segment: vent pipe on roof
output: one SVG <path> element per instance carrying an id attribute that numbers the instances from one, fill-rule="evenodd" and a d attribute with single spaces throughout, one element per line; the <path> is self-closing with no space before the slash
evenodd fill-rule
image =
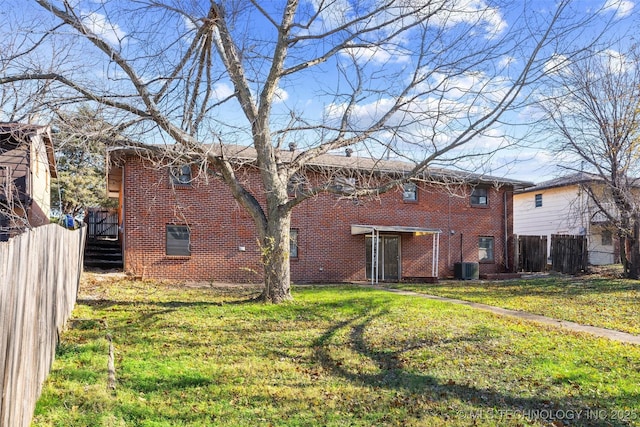
<path id="1" fill-rule="evenodd" d="M 353 152 L 353 149 L 351 148 L 346 148 L 345 151 L 346 157 L 351 157 Z"/>

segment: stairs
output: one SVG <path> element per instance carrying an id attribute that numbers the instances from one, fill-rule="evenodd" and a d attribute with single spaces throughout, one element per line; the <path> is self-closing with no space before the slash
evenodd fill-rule
<path id="1" fill-rule="evenodd" d="M 84 254 L 84 267 L 87 268 L 114 269 L 123 269 L 123 256 L 119 241 L 112 239 L 106 239 L 88 238 L 86 244 Z"/>

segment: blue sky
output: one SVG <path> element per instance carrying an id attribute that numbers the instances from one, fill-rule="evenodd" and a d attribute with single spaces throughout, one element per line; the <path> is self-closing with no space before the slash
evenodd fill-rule
<path id="1" fill-rule="evenodd" d="M 416 62 L 416 58 L 410 50 L 412 31 L 380 47 L 362 47 L 337 55 L 327 62 L 281 80 L 273 110 L 273 130 L 286 126 L 293 113 L 307 121 L 317 123 L 321 118 L 337 120 L 346 107 L 349 85 L 355 81 L 352 68 L 348 67 L 349 56 L 367 72 L 364 94 L 352 110 L 353 128 L 364 127 L 376 119 L 402 88 L 408 76 L 402 72 Z M 446 75 L 424 64 L 423 69 L 431 75 L 417 91 L 428 85 L 439 89 L 411 104 L 412 112 L 423 126 L 406 126 L 407 137 L 400 142 L 413 151 L 412 140 L 430 140 L 435 144 L 444 143 L 470 120 L 471 114 L 478 114 L 503 93 L 506 81 L 518 73 L 522 66 L 516 50 L 527 47 L 528 39 L 524 33 L 517 44 L 505 39 L 500 55 L 474 68 L 470 66 L 458 76 Z M 145 63 L 140 76 L 150 81 L 159 71 L 163 62 L 170 63 L 172 50 L 156 50 L 156 42 L 172 38 L 179 32 L 195 28 L 199 24 L 186 18 L 167 20 L 167 15 L 124 14 L 125 10 L 135 8 L 138 3 L 123 1 L 71 1 L 82 14 L 85 26 L 130 57 L 144 53 L 157 61 Z M 521 9 L 525 8 L 530 19 L 542 21 L 548 18 L 555 2 L 545 0 L 517 1 L 508 9 L 502 7 L 502 3 L 485 0 L 457 0 L 459 12 L 440 22 L 435 18 L 431 25 L 440 25 L 450 30 L 442 33 L 442 44 L 463 34 L 466 38 L 456 41 L 456 52 L 443 52 L 454 60 L 467 54 L 464 50 L 490 44 L 521 24 Z M 558 174 L 556 158 L 544 149 L 544 135 L 526 136 L 524 141 L 528 147 L 498 152 L 486 163 L 473 156 L 465 161 L 466 167 L 495 175 L 538 182 Z M 633 27 L 639 24 L 637 5 L 631 0 L 577 0 L 572 3 L 572 20 L 591 15 L 595 18 L 589 27 L 564 42 L 577 45 L 588 40 L 607 22 L 613 19 L 620 20 L 605 39 L 622 38 L 621 50 L 632 41 Z M 76 38 L 73 51 L 69 54 L 66 64 L 80 78 L 115 84 L 121 80 L 122 72 L 99 56 L 94 48 Z M 506 124 L 494 127 L 468 145 L 471 152 L 490 151 L 504 143 L 504 136 L 524 137 L 529 129 L 524 125 L 537 115 L 534 109 L 524 107 L 524 93 L 519 99 L 523 107 L 503 117 Z M 260 55 L 269 47 L 258 44 L 264 34 L 273 35 L 273 29 L 261 15 L 255 11 L 241 15 L 232 30 L 241 35 L 248 54 Z M 230 102 L 212 118 L 209 126 L 230 143 L 244 142 L 248 137 L 246 120 L 239 113 L 237 103 Z M 56 20 L 32 2 L 9 0 L 0 19 L 18 21 L 39 22 L 38 28 L 49 26 Z M 353 1 L 337 0 L 331 10 L 324 13 L 308 28 L 298 28 L 297 35 L 316 34 L 321 28 L 334 28 L 347 16 L 353 13 Z M 291 51 L 292 57 L 285 65 L 290 66 L 326 48 L 310 40 L 301 42 Z M 233 85 L 223 76 L 213 84 L 217 99 L 223 99 L 233 93 Z M 299 132 L 289 136 L 301 145 L 312 143 L 323 136 L 316 132 Z M 256 83 L 252 86 L 256 97 L 261 87 L 260 80 L 267 70 L 257 67 L 253 70 Z M 301 1 L 301 14 L 315 12 L 318 0 Z M 183 2 L 193 8 L 193 16 L 204 16 L 203 2 Z M 139 29 L 153 30 L 155 39 L 145 40 Z M 364 155 L 376 149 L 359 145 L 357 154 Z M 432 113 L 440 108 L 448 113 L 446 121 Z M 186 36 L 176 42 L 185 46 L 191 41 Z M 473 90 L 483 86 L 482 100 Z M 275 7 L 273 2 L 262 2 L 265 8 Z M 399 123 L 407 119 L 396 115 L 393 120 Z M 477 24 L 471 31 L 467 25 L 472 21 Z M 380 138 L 393 136 L 380 134 Z"/>

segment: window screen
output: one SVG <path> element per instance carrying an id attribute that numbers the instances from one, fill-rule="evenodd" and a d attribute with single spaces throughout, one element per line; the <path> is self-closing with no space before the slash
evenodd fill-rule
<path id="1" fill-rule="evenodd" d="M 474 188 L 471 194 L 470 201 L 472 205 L 475 205 L 484 206 L 488 205 L 488 193 L 487 188 Z"/>
<path id="2" fill-rule="evenodd" d="M 175 256 L 190 256 L 190 230 L 187 226 L 177 225 L 166 225 L 166 255 Z"/>
<path id="3" fill-rule="evenodd" d="M 171 179 L 172 184 L 179 185 L 190 185 L 192 180 L 191 169 L 190 165 L 185 165 L 177 167 L 173 167 L 170 169 Z"/>
<path id="4" fill-rule="evenodd" d="M 290 258 L 298 258 L 298 230 L 296 229 L 291 229 L 290 232 Z"/>
<path id="5" fill-rule="evenodd" d="M 408 182 L 403 185 L 403 200 L 406 201 L 417 201 L 417 186 L 416 184 L 412 182 Z"/>

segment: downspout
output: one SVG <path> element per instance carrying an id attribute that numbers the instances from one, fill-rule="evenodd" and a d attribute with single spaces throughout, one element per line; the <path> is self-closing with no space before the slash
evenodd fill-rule
<path id="1" fill-rule="evenodd" d="M 433 250 L 434 254 L 433 255 L 433 259 L 431 263 L 431 276 L 438 278 L 438 272 L 440 269 L 439 261 L 440 259 L 440 233 L 435 233 L 433 236 L 433 246 L 434 246 Z"/>

